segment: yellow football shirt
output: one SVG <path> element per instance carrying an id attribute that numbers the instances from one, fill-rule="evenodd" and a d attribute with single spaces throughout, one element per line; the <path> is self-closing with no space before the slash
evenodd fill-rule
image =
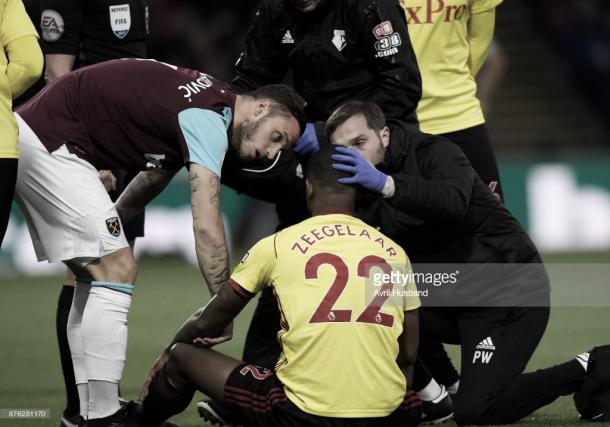
<path id="1" fill-rule="evenodd" d="M 12 95 L 6 73 L 8 62 L 5 47 L 12 41 L 24 36 L 37 36 L 37 33 L 25 10 L 24 6 L 21 0 L 0 0 L 0 158 L 18 158 L 18 130 L 16 121 L 12 112 Z"/>
<path id="2" fill-rule="evenodd" d="M 479 101 L 476 96 L 476 86 L 475 77 L 469 67 L 470 48 L 468 27 L 471 16 L 494 9 L 503 0 L 399 0 L 406 14 L 410 38 L 416 55 L 422 78 L 422 97 L 418 105 L 417 114 L 421 130 L 426 133 L 439 134 L 465 129 L 485 122 Z"/>
<path id="3" fill-rule="evenodd" d="M 230 282 L 238 291 L 257 292 L 267 285 L 273 287 L 282 315 L 279 337 L 283 352 L 276 366 L 278 377 L 283 384 L 288 398 L 303 411 L 314 415 L 344 418 L 388 416 L 403 401 L 406 389 L 406 380 L 396 363 L 399 347 L 397 340 L 403 329 L 404 311 L 419 308 L 420 302 L 413 281 L 396 279 L 394 284 L 387 283 L 393 271 L 409 279 L 410 265 L 406 254 L 398 245 L 375 229 L 348 214 L 332 213 L 316 216 L 259 241 L 245 256 L 232 274 Z"/>

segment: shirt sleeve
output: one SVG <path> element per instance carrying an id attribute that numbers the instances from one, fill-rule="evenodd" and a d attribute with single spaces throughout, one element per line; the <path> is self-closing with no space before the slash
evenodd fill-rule
<path id="1" fill-rule="evenodd" d="M 38 80 L 42 72 L 43 64 L 43 57 L 38 43 L 35 36 L 29 35 L 11 41 L 6 48 L 6 51 L 9 62 L 6 70 L 6 75 L 13 99 L 19 96 Z"/>
<path id="2" fill-rule="evenodd" d="M 492 9 L 498 6 L 504 0 L 475 0 L 471 3 L 470 10 L 471 14 L 476 14 L 484 12 Z"/>
<path id="3" fill-rule="evenodd" d="M 495 20 L 495 9 L 490 9 L 482 13 L 476 14 L 471 16 L 468 23 L 468 39 L 470 51 L 468 64 L 472 75 L 476 76 L 484 64 L 488 54 L 488 51 L 493 39 Z"/>
<path id="4" fill-rule="evenodd" d="M 193 108 L 182 111 L 178 115 L 179 125 L 183 134 L 189 153 L 189 162 L 195 163 L 208 169 L 220 177 L 222 165 L 228 146 L 227 128 L 231 121 L 231 110 L 227 107 L 222 115 L 214 111 L 198 108 Z"/>
<path id="5" fill-rule="evenodd" d="M 41 46 L 45 55 L 52 54 L 59 54 L 78 55 L 80 40 L 83 24 L 83 0 L 41 0 L 40 5 L 41 15 L 40 28 L 42 37 Z"/>
<path id="6" fill-rule="evenodd" d="M 275 246 L 275 234 L 261 240 L 250 249 L 244 256 L 241 261 L 235 269 L 229 280 L 229 282 L 237 292 L 243 291 L 250 296 L 261 290 L 270 283 L 271 274 L 275 265 L 277 257 Z"/>
<path id="7" fill-rule="evenodd" d="M 359 36 L 368 67 L 377 77 L 377 84 L 367 100 L 375 103 L 385 112 L 388 119 L 398 119 L 412 123 L 417 123 L 415 111 L 421 97 L 422 89 L 421 77 L 416 58 L 409 36 L 405 13 L 398 2 L 391 0 L 378 0 L 374 2 L 360 0 L 358 4 L 357 13 L 352 17 L 354 25 L 360 33 Z"/>
<path id="8" fill-rule="evenodd" d="M 460 220 L 467 212 L 469 205 L 476 174 L 466 157 L 457 145 L 443 138 L 430 135 L 428 139 L 417 141 L 417 159 L 421 175 L 405 171 L 401 171 L 391 175 L 395 184 L 395 193 L 388 201 L 391 206 L 408 214 L 433 222 L 454 223 Z"/>
<path id="9" fill-rule="evenodd" d="M 37 38 L 38 35 L 34 26 L 28 16 L 23 3 L 21 0 L 8 0 L 8 1 L 4 10 L 4 14 L 1 18 L 0 27 L 0 44 L 4 47 L 16 39 L 26 36 L 33 36 Z"/>
<path id="10" fill-rule="evenodd" d="M 272 2 L 264 1 L 257 13 L 253 24 L 246 38 L 243 49 L 235 66 L 236 76 L 232 83 L 234 89 L 241 93 L 255 89 L 267 84 L 281 82 L 288 69 L 288 62 L 282 53 L 278 45 L 279 38 L 275 37 L 274 32 L 277 24 L 274 20 L 274 12 L 270 10 Z"/>

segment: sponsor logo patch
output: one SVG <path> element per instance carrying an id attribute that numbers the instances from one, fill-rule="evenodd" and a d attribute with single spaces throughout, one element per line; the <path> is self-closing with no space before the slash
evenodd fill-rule
<path id="1" fill-rule="evenodd" d="M 384 21 L 373 28 L 373 34 L 377 40 L 374 45 L 376 52 L 375 57 L 380 58 L 390 56 L 398 53 L 398 46 L 402 45 L 401 35 L 394 31 L 390 21 Z"/>
<path id="2" fill-rule="evenodd" d="M 126 37 L 129 32 L 131 24 L 130 4 L 123 4 L 121 5 L 115 5 L 109 6 L 109 11 L 111 28 L 116 37 L 122 39 Z"/>
<path id="3" fill-rule="evenodd" d="M 60 39 L 64 32 L 64 21 L 61 15 L 57 12 L 53 10 L 48 9 L 41 12 L 41 20 L 40 24 L 41 32 L 43 39 L 48 42 L 54 42 Z"/>
<path id="4" fill-rule="evenodd" d="M 476 349 L 482 349 L 491 350 L 495 350 L 496 348 L 493 343 L 491 339 L 491 337 L 487 337 L 487 338 L 480 342 L 476 347 Z"/>
<path id="5" fill-rule="evenodd" d="M 391 35 L 394 32 L 390 21 L 384 21 L 373 28 L 373 32 L 374 36 L 379 40 L 385 36 Z"/>
<path id="6" fill-rule="evenodd" d="M 282 44 L 294 44 L 295 42 L 289 30 L 287 30 L 284 35 L 282 39 Z"/>
<path id="7" fill-rule="evenodd" d="M 346 44 L 346 34 L 345 30 L 339 30 L 335 29 L 334 34 L 332 40 L 333 45 L 336 47 L 339 52 L 340 52 L 345 48 Z"/>
<path id="8" fill-rule="evenodd" d="M 112 217 L 105 220 L 106 224 L 106 225 L 109 232 L 112 236 L 117 237 L 120 235 L 121 231 L 121 227 L 120 222 L 118 217 Z"/>
<path id="9" fill-rule="evenodd" d="M 491 337 L 488 337 L 483 340 L 476 346 L 476 350 L 474 353 L 472 362 L 474 365 L 477 361 L 483 364 L 488 364 L 491 360 L 493 355 L 496 348 L 491 339 Z"/>

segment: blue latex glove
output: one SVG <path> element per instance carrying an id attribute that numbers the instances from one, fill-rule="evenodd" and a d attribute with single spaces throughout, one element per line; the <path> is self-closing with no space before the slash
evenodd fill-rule
<path id="1" fill-rule="evenodd" d="M 338 182 L 344 184 L 358 184 L 368 189 L 378 193 L 382 193 L 384 187 L 388 176 L 378 170 L 374 166 L 361 156 L 359 152 L 353 149 L 349 149 L 345 147 L 339 146 L 334 149 L 336 153 L 331 156 L 333 161 L 338 162 L 331 165 L 334 169 L 353 174 L 353 176 L 348 178 L 339 178 Z"/>
<path id="2" fill-rule="evenodd" d="M 314 124 L 312 123 L 307 123 L 305 130 L 301 136 L 296 142 L 293 147 L 294 152 L 298 155 L 308 155 L 318 150 L 319 149 L 319 145 L 316 134 Z"/>

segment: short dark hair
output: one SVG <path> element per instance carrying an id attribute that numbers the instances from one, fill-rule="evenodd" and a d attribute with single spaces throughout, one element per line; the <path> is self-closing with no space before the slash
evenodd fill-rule
<path id="1" fill-rule="evenodd" d="M 332 134 L 338 127 L 352 117 L 358 115 L 363 115 L 366 120 L 368 128 L 378 132 L 382 130 L 386 125 L 386 121 L 385 116 L 380 108 L 375 103 L 366 101 L 349 101 L 336 109 L 327 120 L 325 124 L 326 134 L 329 139 Z"/>
<path id="2" fill-rule="evenodd" d="M 337 170 L 332 167 L 334 161 L 331 157 L 335 152 L 335 148 L 339 145 L 331 144 L 322 144 L 318 150 L 312 154 L 305 168 L 305 177 L 316 186 L 329 188 L 336 193 L 342 193 L 355 190 L 354 187 L 336 182 L 340 178 L 351 177 L 352 175 L 342 171 Z"/>
<path id="3" fill-rule="evenodd" d="M 249 92 L 242 94 L 257 99 L 270 99 L 272 102 L 269 112 L 270 115 L 292 115 L 299 123 L 301 133 L 305 131 L 306 121 L 305 108 L 307 104 L 305 100 L 293 89 L 286 85 L 282 84 L 274 84 L 264 86 Z"/>

